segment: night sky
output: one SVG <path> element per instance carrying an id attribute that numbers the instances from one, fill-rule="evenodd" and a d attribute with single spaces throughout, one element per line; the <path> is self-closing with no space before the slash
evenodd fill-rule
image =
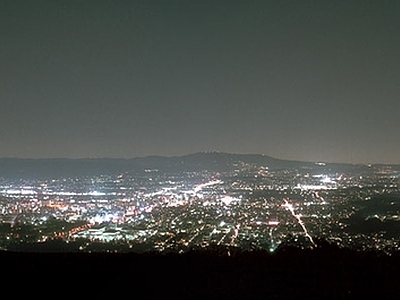
<path id="1" fill-rule="evenodd" d="M 279 158 L 312 161 L 367 163 L 400 163 L 400 1 L 300 1 L 250 1 L 161 1 L 113 1 L 1 0 L 0 5 L 0 157 L 45 158 L 120 157 L 127 158 L 151 155 L 175 156 L 204 151 L 263 154 Z"/>

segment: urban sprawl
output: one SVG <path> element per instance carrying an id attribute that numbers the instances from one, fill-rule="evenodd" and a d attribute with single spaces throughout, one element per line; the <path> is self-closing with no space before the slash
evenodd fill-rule
<path id="1" fill-rule="evenodd" d="M 282 244 L 314 249 L 323 240 L 341 247 L 347 247 L 361 251 L 374 250 L 390 253 L 400 250 L 399 241 L 400 232 L 387 229 L 400 224 L 399 178 L 397 172 L 388 167 L 366 167 L 363 171 L 321 172 L 305 169 L 269 170 L 268 166 L 262 166 L 238 162 L 235 169 L 229 172 L 189 171 L 176 174 L 148 168 L 133 175 L 128 172 L 112 175 L 102 175 L 29 180 L 0 178 L 0 249 L 5 250 L 23 249 L 56 241 L 75 246 L 77 251 L 161 251 L 181 252 L 221 245 L 229 256 L 230 249 L 265 249 L 273 253 Z"/>

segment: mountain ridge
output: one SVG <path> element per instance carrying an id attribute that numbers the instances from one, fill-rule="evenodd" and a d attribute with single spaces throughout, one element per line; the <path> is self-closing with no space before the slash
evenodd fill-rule
<path id="1" fill-rule="evenodd" d="M 167 172 L 204 171 L 204 170 L 218 172 L 232 171 L 241 164 L 252 165 L 256 167 L 264 167 L 271 170 L 301 168 L 338 169 L 361 168 L 366 168 L 369 166 L 362 164 L 336 163 L 322 163 L 282 159 L 263 154 L 241 154 L 213 151 L 215 152 L 199 152 L 178 156 L 168 156 L 154 155 L 131 158 L 22 158 L 0 158 L 0 176 L 7 177 L 38 177 L 76 176 L 108 174 L 115 174 L 129 172 L 142 172 L 149 169 L 155 169 Z M 400 165 L 393 165 L 392 166 L 399 167 Z"/>

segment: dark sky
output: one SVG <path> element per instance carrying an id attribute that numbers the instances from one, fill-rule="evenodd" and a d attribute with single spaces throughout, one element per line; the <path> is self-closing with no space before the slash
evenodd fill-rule
<path id="1" fill-rule="evenodd" d="M 72 1 L 36 1 L 1 0 L 0 8 L 0 157 L 131 157 L 153 155 L 179 155 L 202 151 L 221 151 L 235 153 L 262 153 L 280 158 L 313 161 L 368 163 L 400 163 L 400 1 L 306 1 L 250 1 L 161 1 Z"/>

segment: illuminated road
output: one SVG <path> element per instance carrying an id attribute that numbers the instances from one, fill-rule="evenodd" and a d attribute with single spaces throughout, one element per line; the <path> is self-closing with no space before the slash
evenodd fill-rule
<path id="1" fill-rule="evenodd" d="M 231 230 L 230 228 L 222 237 L 217 244 L 217 245 L 221 245 L 224 241 Z"/>
<path id="2" fill-rule="evenodd" d="M 289 200 L 285 198 L 283 199 L 285 203 L 283 206 L 284 207 L 290 211 L 293 216 L 294 217 L 295 217 L 299 224 L 302 228 L 305 234 L 305 235 L 315 247 L 317 246 L 315 242 L 314 242 L 312 238 L 309 234 L 305 225 L 301 218 L 301 216 L 295 213 L 294 209 L 292 204 L 287 201 Z"/>
<path id="3" fill-rule="evenodd" d="M 234 241 L 235 241 L 238 235 L 240 227 L 240 224 L 237 224 L 235 227 L 234 233 L 231 240 L 230 245 L 234 245 Z"/>

